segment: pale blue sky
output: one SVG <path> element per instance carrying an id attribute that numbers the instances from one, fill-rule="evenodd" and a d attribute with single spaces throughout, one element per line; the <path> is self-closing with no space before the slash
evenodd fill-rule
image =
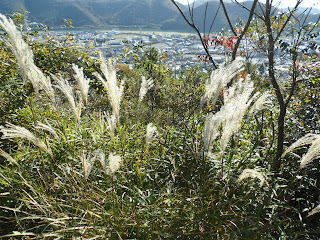
<path id="1" fill-rule="evenodd" d="M 284 7 L 283 8 L 287 7 L 291 7 L 295 5 L 296 1 L 294 0 L 274 0 L 274 2 L 275 4 L 280 3 L 280 7 Z M 300 6 L 307 7 L 311 7 L 320 8 L 320 0 L 304 0 L 302 5 Z M 175 0 L 184 4 L 187 4 L 188 2 L 188 0 Z M 189 0 L 189 3 L 191 3 L 195 0 Z M 244 0 L 239 0 L 242 1 Z"/>

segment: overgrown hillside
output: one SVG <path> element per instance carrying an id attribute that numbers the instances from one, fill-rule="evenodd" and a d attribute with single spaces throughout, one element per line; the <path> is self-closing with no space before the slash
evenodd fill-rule
<path id="1" fill-rule="evenodd" d="M 275 94 L 266 75 L 254 64 L 242 57 L 221 65 L 214 71 L 204 74 L 199 66 L 186 71 L 174 72 L 160 60 L 166 56 L 158 54 L 155 48 L 132 48 L 123 54 L 124 59 L 94 60 L 87 53 L 68 46 L 67 41 L 50 39 L 45 43 L 37 43 L 28 35 L 15 28 L 13 21 L 7 19 L 4 15 L 0 15 L 0 26 L 6 34 L 1 35 L 0 70 L 0 238 L 5 239 L 316 239 L 320 238 L 319 211 L 320 182 L 319 151 L 319 126 L 313 123 L 320 121 L 319 112 L 320 65 L 315 55 L 299 55 L 299 63 L 292 63 L 304 80 L 298 82 L 291 104 L 287 108 L 285 148 L 286 152 L 281 156 L 280 167 L 276 172 L 272 167 L 276 160 L 278 106 Z M 130 57 L 134 60 L 132 69 L 120 62 Z M 259 30 L 254 24 L 251 30 L 253 43 Z M 290 82 L 281 81 L 285 90 L 290 89 Z M 288 69 L 292 75 L 292 64 Z"/>

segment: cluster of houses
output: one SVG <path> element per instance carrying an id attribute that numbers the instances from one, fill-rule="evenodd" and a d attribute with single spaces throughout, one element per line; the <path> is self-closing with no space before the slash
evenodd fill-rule
<path id="1" fill-rule="evenodd" d="M 160 33 L 136 31 L 120 31 L 114 30 L 108 31 L 73 31 L 71 34 L 64 31 L 57 31 L 41 33 L 38 36 L 39 40 L 50 37 L 54 39 L 66 39 L 66 35 L 71 39 L 68 43 L 89 52 L 93 58 L 100 58 L 100 53 L 106 58 L 124 56 L 128 51 L 132 51 L 138 46 L 144 46 L 135 52 L 142 55 L 146 49 L 152 47 L 158 50 L 159 54 L 165 54 L 166 58 L 163 59 L 173 70 L 178 71 L 192 67 L 201 63 L 202 70 L 206 72 L 211 65 L 206 62 L 205 55 L 206 55 L 201 42 L 196 35 L 181 33 Z M 225 46 L 219 44 L 209 48 L 211 56 L 216 63 L 220 64 L 226 61 L 229 57 L 227 53 L 232 51 Z M 320 36 L 315 41 L 315 45 L 314 49 L 308 48 L 308 42 L 299 47 L 300 54 L 312 54 L 319 62 L 320 54 Z M 262 70 L 265 71 L 264 66 L 266 63 L 266 55 L 262 53 L 255 53 L 250 45 L 244 51 L 250 54 L 250 59 L 255 63 L 260 65 Z M 279 47 L 277 54 L 279 57 L 277 61 L 277 67 L 285 69 L 289 63 L 288 58 L 281 58 L 281 51 Z M 123 62 L 131 66 L 133 63 L 132 57 L 122 58 Z"/>

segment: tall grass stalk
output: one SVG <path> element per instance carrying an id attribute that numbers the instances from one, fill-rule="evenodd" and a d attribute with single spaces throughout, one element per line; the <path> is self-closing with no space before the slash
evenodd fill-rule
<path id="1" fill-rule="evenodd" d="M 98 73 L 96 71 L 95 75 L 102 83 L 107 91 L 108 97 L 114 114 L 117 120 L 119 119 L 120 113 L 120 108 L 122 96 L 124 89 L 124 80 L 120 83 L 118 83 L 116 74 L 116 70 L 115 66 L 114 61 L 113 59 L 109 59 L 107 62 L 103 59 L 102 58 L 101 69 L 101 70 L 104 76 L 104 78 Z"/>
<path id="2" fill-rule="evenodd" d="M 155 137 L 155 136 L 157 133 L 157 127 L 155 126 L 151 123 L 150 122 L 147 126 L 146 133 L 146 148 L 148 149 L 152 141 Z"/>
<path id="3" fill-rule="evenodd" d="M 55 95 L 54 90 L 52 86 L 50 78 L 45 76 L 41 70 L 35 65 L 34 60 L 34 55 L 32 51 L 24 40 L 20 31 L 16 28 L 12 19 L 7 19 L 4 15 L 0 14 L 0 25 L 5 32 L 7 33 L 9 38 L 5 40 L 3 40 L 6 45 L 11 49 L 14 55 L 20 68 L 20 71 L 24 80 L 25 81 L 29 80 L 32 84 L 35 90 L 43 89 L 49 98 L 55 106 Z"/>
<path id="4" fill-rule="evenodd" d="M 139 97 L 139 102 L 141 102 L 148 91 L 150 89 L 153 87 L 154 83 L 152 79 L 146 80 L 147 79 L 143 76 L 142 75 L 141 88 L 140 86 Z"/>
<path id="5" fill-rule="evenodd" d="M 237 133 L 241 126 L 243 119 L 251 105 L 255 99 L 258 103 L 255 105 L 253 105 L 252 114 L 265 107 L 267 103 L 269 103 L 270 94 L 266 93 L 261 95 L 258 99 L 259 93 L 253 94 L 254 85 L 249 76 L 245 78 L 246 79 L 241 78 L 234 84 L 230 87 L 224 91 L 224 103 L 218 112 L 214 114 L 209 114 L 207 115 L 203 133 L 203 139 L 204 145 L 209 156 L 211 150 L 213 141 L 219 136 L 218 130 L 221 125 L 222 129 L 222 133 L 220 139 L 220 157 L 222 158 L 228 143 L 230 139 L 233 135 Z"/>
<path id="6" fill-rule="evenodd" d="M 236 60 L 231 63 L 227 63 L 214 71 L 212 73 L 210 77 L 207 81 L 205 85 L 205 93 L 201 100 L 202 104 L 206 103 L 209 104 L 209 102 L 213 105 L 215 105 L 219 95 L 220 95 L 222 90 L 226 88 L 227 84 L 230 83 L 233 78 L 234 77 L 240 72 L 244 69 L 244 60 L 240 58 L 237 58 Z"/>
<path id="7" fill-rule="evenodd" d="M 53 156 L 50 147 L 47 146 L 42 140 L 38 138 L 32 133 L 28 130 L 26 128 L 7 123 L 5 126 L 7 127 L 0 126 L 0 132 L 4 133 L 3 134 L 2 139 L 19 138 L 25 139 L 28 140 L 38 147 L 42 150 L 49 154 L 51 157 Z"/>
<path id="8" fill-rule="evenodd" d="M 74 76 L 78 83 L 79 88 L 81 93 L 81 95 L 85 104 L 89 103 L 88 102 L 88 95 L 90 86 L 90 82 L 91 80 L 84 75 L 84 74 L 82 66 L 81 68 L 74 64 L 72 64 L 72 67 L 75 73 Z"/>
<path id="9" fill-rule="evenodd" d="M 20 167 L 20 166 L 16 160 L 9 154 L 1 149 L 0 150 L 0 156 L 4 157 L 6 159 L 12 164 L 18 166 L 16 167 Z"/>
<path id="10" fill-rule="evenodd" d="M 311 144 L 311 146 L 308 151 L 302 158 L 300 165 L 300 169 L 304 168 L 314 160 L 320 157 L 320 135 L 314 134 L 307 134 L 307 135 L 299 139 L 294 143 L 286 150 L 282 156 L 286 155 L 289 152 L 299 147 Z"/>
<path id="11" fill-rule="evenodd" d="M 62 93 L 64 94 L 68 101 L 79 123 L 80 120 L 82 107 L 82 102 L 81 97 L 78 102 L 77 104 L 74 95 L 73 87 L 69 84 L 68 80 L 65 79 L 61 76 L 53 76 L 57 83 L 56 87 L 61 90 Z"/>

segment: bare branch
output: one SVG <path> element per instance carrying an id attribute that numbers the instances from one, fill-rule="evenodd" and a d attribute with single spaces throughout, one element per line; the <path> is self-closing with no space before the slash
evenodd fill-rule
<path id="1" fill-rule="evenodd" d="M 218 15 L 221 5 L 220 3 L 219 6 L 214 17 L 212 22 L 211 23 L 210 28 L 208 33 L 208 37 L 210 35 L 213 25 Z"/>
<path id="2" fill-rule="evenodd" d="M 206 2 L 205 12 L 204 19 L 204 24 L 203 35 L 204 37 L 202 38 L 206 39 L 206 33 L 205 35 L 206 31 L 206 22 L 207 14 L 208 6 L 208 2 Z M 209 35 L 208 36 L 209 38 Z"/>
<path id="3" fill-rule="evenodd" d="M 235 45 L 234 49 L 232 53 L 232 61 L 234 61 L 235 60 L 237 51 L 240 45 L 240 43 L 242 39 L 248 30 L 249 27 L 253 17 L 258 0 L 254 0 L 254 1 L 252 5 L 248 19 L 244 28 Z"/>
<path id="4" fill-rule="evenodd" d="M 296 12 L 296 11 L 301 3 L 304 1 L 302 0 L 297 0 L 297 2 L 295 6 L 291 12 L 290 13 L 282 27 L 278 33 L 275 39 L 274 38 L 274 42 L 276 42 L 278 40 L 285 28 L 292 17 L 294 12 Z"/>
<path id="5" fill-rule="evenodd" d="M 218 66 L 214 61 L 209 51 L 208 46 L 205 41 L 205 40 L 202 36 L 200 31 L 198 27 L 195 25 L 193 13 L 194 5 L 194 3 L 192 9 L 188 3 L 188 7 L 189 5 L 190 20 L 187 18 L 185 14 L 182 10 L 178 5 L 175 0 L 171 0 L 171 1 L 176 7 L 182 16 L 189 26 L 190 26 L 196 31 L 199 38 L 206 53 L 209 59 L 209 60 L 213 65 L 216 70 L 218 67 Z"/>
<path id="6" fill-rule="evenodd" d="M 234 35 L 235 36 L 237 36 L 237 34 L 234 29 L 230 19 L 224 3 L 223 0 L 220 0 L 220 4 L 221 4 L 226 18 L 230 28 Z"/>

